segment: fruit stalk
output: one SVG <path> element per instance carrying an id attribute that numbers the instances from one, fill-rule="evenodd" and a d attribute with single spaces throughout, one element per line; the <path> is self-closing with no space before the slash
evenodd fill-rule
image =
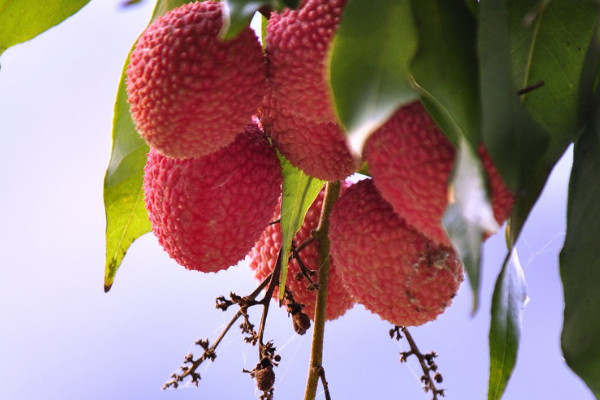
<path id="1" fill-rule="evenodd" d="M 329 223 L 329 217 L 335 202 L 338 198 L 342 182 L 336 181 L 334 182 L 327 182 L 319 224 L 313 235 L 315 239 L 319 241 L 319 276 L 318 278 L 319 286 L 315 308 L 315 312 L 311 353 L 308 376 L 305 392 L 304 400 L 315 400 L 319 378 L 323 371 L 322 362 L 324 334 L 329 276 L 330 262 L 330 242 L 328 237 Z"/>

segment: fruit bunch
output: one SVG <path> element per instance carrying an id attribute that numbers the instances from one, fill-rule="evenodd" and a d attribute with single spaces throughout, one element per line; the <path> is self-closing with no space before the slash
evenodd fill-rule
<path id="1" fill-rule="evenodd" d="M 157 19 L 139 38 L 127 71 L 127 91 L 135 126 L 151 147 L 145 171 L 144 186 L 146 204 L 155 236 L 170 255 L 187 269 L 214 272 L 230 267 L 248 255 L 256 277 L 262 280 L 274 271 L 282 243 L 280 223 L 282 174 L 276 150 L 304 173 L 326 181 L 344 180 L 366 162 L 371 176 L 356 183 L 344 182 L 340 199 L 335 203 L 330 219 L 331 264 L 326 319 L 336 319 L 358 302 L 397 326 L 421 325 L 438 317 L 451 302 L 463 279 L 463 268 L 440 222 L 448 201 L 448 183 L 456 151 L 419 102 L 405 105 L 368 138 L 361 158 L 351 154 L 342 128 L 336 117 L 327 76 L 327 55 L 342 16 L 345 0 L 304 0 L 298 9 L 272 12 L 267 26 L 264 52 L 256 35 L 248 27 L 234 39 L 226 42 L 219 37 L 224 25 L 222 3 L 209 1 L 186 4 Z M 286 292 L 312 320 L 314 313 L 320 243 L 312 236 L 320 221 L 324 196 L 322 191 L 309 209 L 293 241 Z M 510 215 L 513 199 L 483 147 L 478 151 L 488 176 L 494 215 L 500 224 Z"/>
<path id="2" fill-rule="evenodd" d="M 281 192 L 281 169 L 275 150 L 266 137 L 256 116 L 265 92 L 267 79 L 266 63 L 259 40 L 249 26 L 236 38 L 230 41 L 222 41 L 219 36 L 223 26 L 223 2 L 207 1 L 186 4 L 155 20 L 138 39 L 127 70 L 127 90 L 132 116 L 138 131 L 151 147 L 145 169 L 144 182 L 145 201 L 154 234 L 169 255 L 186 268 L 206 272 L 216 272 L 227 268 L 244 258 L 271 220 Z"/>

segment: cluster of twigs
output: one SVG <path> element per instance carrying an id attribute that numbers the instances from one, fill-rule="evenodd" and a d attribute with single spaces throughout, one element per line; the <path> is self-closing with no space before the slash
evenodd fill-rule
<path id="1" fill-rule="evenodd" d="M 444 390 L 436 388 L 436 383 L 439 384 L 443 382 L 443 378 L 435 361 L 437 355 L 435 352 L 431 352 L 424 354 L 420 351 L 414 339 L 407 328 L 403 326 L 394 326 L 389 332 L 390 337 L 397 340 L 401 340 L 404 336 L 408 342 L 410 350 L 405 352 L 400 352 L 400 361 L 404 363 L 410 356 L 414 355 L 418 360 L 422 370 L 423 374 L 420 379 L 423 385 L 424 392 L 431 392 L 432 396 L 432 400 L 439 400 L 439 398 L 445 396 Z"/>
<path id="2" fill-rule="evenodd" d="M 281 266 L 281 260 L 279 259 L 273 272 L 248 296 L 241 296 L 231 293 L 229 298 L 222 296 L 216 299 L 216 307 L 224 311 L 235 305 L 240 307 L 211 346 L 207 339 L 200 339 L 195 342 L 202 348 L 203 352 L 198 358 L 194 358 L 193 354 L 188 354 L 184 359 L 184 363 L 180 368 L 180 372 L 173 373 L 168 381 L 163 386 L 163 390 L 171 387 L 177 388 L 179 384 L 189 377 L 192 383 L 197 386 L 201 375 L 196 371 L 202 363 L 207 360 L 214 361 L 216 357 L 216 349 L 222 340 L 239 318 L 243 319 L 240 327 L 246 342 L 255 346 L 258 345 L 259 361 L 253 371 L 248 371 L 257 381 L 258 388 L 263 391 L 261 399 L 272 399 L 274 376 L 272 368 L 277 365 L 280 359 L 272 342 L 264 342 L 264 336 L 265 324 L 272 295 L 279 278 L 279 273 Z M 257 332 L 254 324 L 249 320 L 248 309 L 257 305 L 263 305 L 263 310 L 259 327 Z M 257 301 L 257 297 L 266 287 L 267 289 L 263 297 Z"/>
<path id="3" fill-rule="evenodd" d="M 203 353 L 195 359 L 192 353 L 186 355 L 179 371 L 172 374 L 169 380 L 163 385 L 163 389 L 176 388 L 185 380 L 189 378 L 194 385 L 198 386 L 201 376 L 197 371 L 201 364 L 207 360 L 214 361 L 217 355 L 216 349 L 234 324 L 241 318 L 242 320 L 239 327 L 244 337 L 245 342 L 254 346 L 258 346 L 258 362 L 253 370 L 242 370 L 256 380 L 257 388 L 262 391 L 261 400 L 268 400 L 273 398 L 275 375 L 273 368 L 277 366 L 282 357 L 276 353 L 276 349 L 272 341 L 264 342 L 264 334 L 270 303 L 278 283 L 281 267 L 281 251 L 276 265 L 272 273 L 268 275 L 252 293 L 246 296 L 240 296 L 231 292 L 229 297 L 221 296 L 216 299 L 216 308 L 226 312 L 234 304 L 238 309 L 229 322 L 212 344 L 206 339 L 199 339 L 194 343 L 203 349 Z M 310 318 L 303 311 L 304 305 L 296 302 L 291 292 L 286 288 L 284 295 L 284 301 L 289 315 L 291 316 L 294 330 L 302 336 L 311 326 Z M 298 247 L 294 246 L 290 257 L 296 259 L 301 267 L 301 274 L 298 278 L 307 278 L 309 290 L 318 290 L 319 285 L 310 278 L 316 273 L 305 266 L 300 257 L 300 252 L 314 240 L 310 238 Z M 261 304 L 263 308 L 258 330 L 250 320 L 248 309 Z M 261 292 L 266 289 L 262 298 L 257 299 Z M 326 384 L 323 371 L 321 380 Z"/>

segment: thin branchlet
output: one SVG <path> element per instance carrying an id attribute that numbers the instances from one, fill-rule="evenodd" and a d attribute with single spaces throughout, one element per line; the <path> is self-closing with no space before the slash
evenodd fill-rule
<path id="1" fill-rule="evenodd" d="M 438 389 L 435 383 L 439 384 L 443 382 L 443 378 L 441 374 L 438 370 L 438 366 L 435 361 L 437 355 L 435 352 L 431 352 L 424 354 L 420 351 L 414 339 L 407 328 L 403 326 L 394 326 L 389 332 L 390 337 L 396 340 L 400 340 L 404 337 L 408 342 L 410 350 L 405 352 L 400 353 L 400 362 L 406 362 L 409 357 L 414 355 L 418 360 L 422 370 L 423 374 L 420 379 L 423 385 L 423 391 L 432 393 L 432 400 L 438 400 L 445 395 L 444 389 Z"/>
<path id="2" fill-rule="evenodd" d="M 265 289 L 271 280 L 271 274 L 249 295 L 244 297 L 231 293 L 229 299 L 223 296 L 216 298 L 216 308 L 226 311 L 230 306 L 235 305 L 240 306 L 238 310 L 232 317 L 223 330 L 211 345 L 208 339 L 199 339 L 194 343 L 203 349 L 203 354 L 196 358 L 191 353 L 185 356 L 179 372 L 175 372 L 171 375 L 169 380 L 163 385 L 162 389 L 173 388 L 177 388 L 185 379 L 189 378 L 191 382 L 197 386 L 201 378 L 197 370 L 202 363 L 207 360 L 214 361 L 217 355 L 216 350 L 220 343 L 231 328 L 240 317 L 244 318 L 242 325 L 242 331 L 250 335 L 244 339 L 251 342 L 248 338 L 258 337 L 258 333 L 253 331 L 253 327 L 248 318 L 247 309 L 252 306 L 262 303 L 264 299 L 260 301 L 256 301 L 256 297 Z"/>

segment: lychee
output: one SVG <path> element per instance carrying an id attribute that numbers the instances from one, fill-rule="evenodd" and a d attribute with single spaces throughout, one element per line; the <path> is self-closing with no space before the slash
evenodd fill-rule
<path id="1" fill-rule="evenodd" d="M 436 125 L 420 102 L 415 102 L 401 108 L 380 128 L 372 134 L 365 144 L 364 157 L 369 166 L 369 170 L 380 193 L 392 206 L 395 212 L 435 242 L 449 246 L 450 242 L 441 222 L 442 217 L 448 203 L 448 185 L 455 158 L 456 149 Z M 481 147 L 479 152 L 484 168 L 488 175 L 491 192 L 492 207 L 496 221 L 501 225 L 511 213 L 514 198 L 495 168 L 488 153 Z"/>
<path id="2" fill-rule="evenodd" d="M 139 132 L 159 153 L 175 158 L 189 158 L 207 155 L 231 143 L 237 134 L 247 125 L 260 105 L 266 86 L 266 62 L 258 39 L 253 30 L 248 27 L 232 40 L 223 42 L 218 36 L 223 27 L 222 2 L 206 1 L 186 4 L 169 12 L 156 20 L 142 33 L 132 53 L 127 71 L 127 89 L 131 115 Z"/>
<path id="3" fill-rule="evenodd" d="M 255 271 L 255 277 L 260 280 L 264 279 L 274 270 L 282 242 L 282 236 L 280 223 L 268 225 L 249 254 L 250 258 L 250 268 Z M 311 285 L 309 280 L 302 273 L 297 259 L 292 259 L 288 265 L 288 271 L 286 286 L 291 292 L 295 301 L 304 305 L 302 311 L 314 320 L 314 315 L 317 291 Z M 337 269 L 335 259 L 331 258 L 330 263 L 329 284 L 326 311 L 326 319 L 331 320 L 338 318 L 353 306 L 354 302 L 350 295 L 341 282 Z M 302 245 L 307 239 L 311 238 L 312 232 L 318 225 L 325 191 L 322 190 L 307 212 L 302 225 L 294 237 L 293 241 L 296 246 Z M 319 244 L 316 240 L 299 251 L 300 259 L 309 271 L 318 271 L 318 258 Z M 311 281 L 318 284 L 318 274 L 316 273 L 310 277 Z M 278 206 L 275 216 L 278 220 L 280 213 L 280 206 Z M 351 184 L 344 181 L 343 190 Z M 275 290 L 274 297 L 278 298 L 278 290 Z"/>
<path id="4" fill-rule="evenodd" d="M 272 96 L 265 99 L 265 104 L 261 110 L 261 121 L 269 135 L 275 143 L 278 149 L 292 164 L 303 170 L 307 174 L 326 181 L 334 181 L 342 179 L 354 173 L 360 166 L 361 160 L 350 153 L 344 133 L 340 125 L 335 122 L 317 122 L 286 111 L 280 107 L 278 101 Z"/>
<path id="5" fill-rule="evenodd" d="M 356 301 L 392 324 L 406 326 L 418 326 L 435 319 L 449 306 L 463 279 L 463 267 L 452 248 L 436 244 L 417 231 L 395 213 L 390 205 L 379 194 L 371 178 L 359 182 L 348 189 L 335 204 L 330 221 L 331 256 L 336 260 L 336 265 L 346 287 Z"/>
<path id="6" fill-rule="evenodd" d="M 330 122 L 335 121 L 331 92 L 327 77 L 327 57 L 330 46 L 338 27 L 346 0 L 305 0 L 297 10 L 288 9 L 279 14 L 273 13 L 267 27 L 266 49 L 269 65 L 270 83 L 283 108 L 296 114 L 320 122 Z"/>
<path id="7" fill-rule="evenodd" d="M 360 160 L 350 152 L 342 127 L 338 123 L 334 113 L 331 89 L 328 81 L 327 58 L 329 48 L 340 21 L 343 7 L 346 1 L 307 0 L 296 10 L 285 10 L 281 14 L 273 13 L 267 26 L 266 51 L 268 62 L 270 91 L 265 99 L 261 117 L 265 130 L 275 141 L 281 152 L 296 166 L 310 175 L 325 180 L 341 180 L 355 172 L 360 167 Z"/>
<path id="8" fill-rule="evenodd" d="M 248 125 L 245 131 L 237 136 L 234 142 L 221 150 L 200 158 L 179 160 L 163 156 L 153 149 L 149 152 L 144 177 L 145 200 L 153 230 L 160 243 L 172 258 L 188 269 L 210 272 L 216 272 L 237 263 L 248 253 L 270 221 L 281 193 L 281 170 L 277 156 L 257 125 Z"/>

